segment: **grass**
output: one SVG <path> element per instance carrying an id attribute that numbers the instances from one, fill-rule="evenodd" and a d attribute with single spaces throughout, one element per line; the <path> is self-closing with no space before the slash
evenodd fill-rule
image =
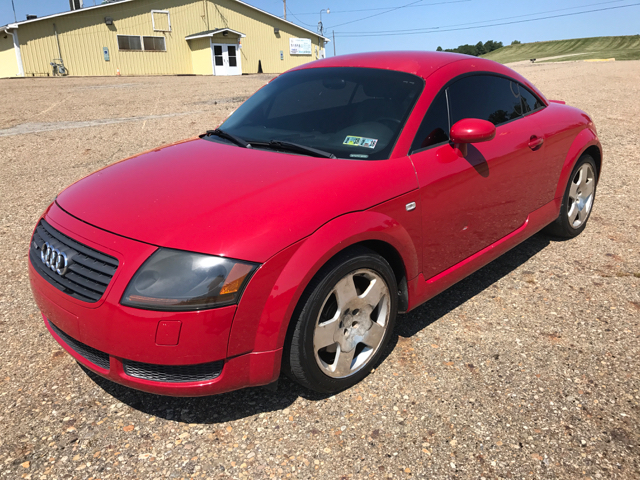
<path id="1" fill-rule="evenodd" d="M 558 61 L 615 58 L 617 60 L 635 60 L 640 59 L 640 35 L 628 36 L 600 37 L 538 42 L 506 46 L 482 56 L 500 63 L 508 63 L 535 58 L 539 60 L 548 57 L 558 57 L 547 61 L 554 62 Z"/>

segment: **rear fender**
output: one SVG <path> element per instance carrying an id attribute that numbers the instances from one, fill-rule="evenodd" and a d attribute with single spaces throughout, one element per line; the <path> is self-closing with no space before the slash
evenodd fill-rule
<path id="1" fill-rule="evenodd" d="M 578 160 L 589 147 L 596 146 L 601 152 L 602 150 L 599 140 L 595 133 L 590 128 L 585 128 L 577 135 L 572 144 L 567 155 L 561 171 L 559 180 L 555 195 L 555 199 L 558 207 L 559 208 L 571 173 Z"/>
<path id="2" fill-rule="evenodd" d="M 337 218 L 324 225 L 309 237 L 284 250 L 265 263 L 249 283 L 240 303 L 232 326 L 228 351 L 229 357 L 252 351 L 264 351 L 275 350 L 283 346 L 288 326 L 297 303 L 311 280 L 330 259 L 343 250 L 357 243 L 374 240 L 386 242 L 398 251 L 402 257 L 408 280 L 416 277 L 419 273 L 418 255 L 411 236 L 400 223 L 386 214 L 370 210 L 363 212 L 350 213 Z M 396 200 L 405 201 L 406 195 Z"/>

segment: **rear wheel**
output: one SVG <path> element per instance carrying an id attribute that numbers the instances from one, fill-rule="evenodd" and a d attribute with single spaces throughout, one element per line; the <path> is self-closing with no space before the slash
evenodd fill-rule
<path id="1" fill-rule="evenodd" d="M 378 361 L 392 333 L 397 311 L 397 287 L 395 277 L 391 268 L 384 258 L 366 249 L 358 249 L 332 262 L 316 277 L 301 300 L 299 312 L 285 348 L 285 369 L 292 378 L 307 388 L 323 393 L 334 393 L 354 385 L 364 378 Z"/>
<path id="2" fill-rule="evenodd" d="M 555 221 L 546 228 L 547 232 L 553 235 L 565 238 L 571 238 L 576 236 L 584 230 L 592 209 L 596 193 L 597 177 L 597 170 L 594 159 L 589 155 L 585 154 L 578 161 L 572 172 L 564 194 L 559 216 Z"/>

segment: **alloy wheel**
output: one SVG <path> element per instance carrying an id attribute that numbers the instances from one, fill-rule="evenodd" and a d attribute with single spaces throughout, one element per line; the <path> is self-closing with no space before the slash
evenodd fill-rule
<path id="1" fill-rule="evenodd" d="M 313 336 L 313 349 L 317 363 L 323 373 L 334 378 L 343 378 L 354 374 L 364 367 L 380 347 L 389 323 L 390 305 L 389 288 L 380 275 L 370 269 L 360 269 L 348 274 L 338 281 L 324 301 L 317 320 Z"/>
<path id="2" fill-rule="evenodd" d="M 571 182 L 569 193 L 567 213 L 569 222 L 572 228 L 577 229 L 587 220 L 593 204 L 595 185 L 595 174 L 592 166 L 588 163 L 584 163 L 575 174 Z"/>
<path id="3" fill-rule="evenodd" d="M 333 378 L 343 378 L 354 374 L 367 365 L 382 343 L 389 322 L 390 310 L 390 294 L 388 286 L 379 274 L 369 269 L 359 269 L 344 276 L 334 287 L 325 299 L 317 319 L 313 339 L 313 348 L 316 361 L 322 372 Z"/>

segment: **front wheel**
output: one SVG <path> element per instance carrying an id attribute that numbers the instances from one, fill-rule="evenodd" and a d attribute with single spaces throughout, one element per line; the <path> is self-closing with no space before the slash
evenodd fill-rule
<path id="1" fill-rule="evenodd" d="M 397 313 L 397 285 L 393 271 L 384 258 L 366 249 L 357 249 L 330 263 L 312 282 L 301 300 L 299 312 L 285 348 L 284 356 L 285 370 L 295 381 L 312 390 L 324 393 L 334 393 L 352 386 L 364 378 L 378 361 L 392 333 Z"/>
<path id="2" fill-rule="evenodd" d="M 578 161 L 572 172 L 564 194 L 559 216 L 555 221 L 546 228 L 546 232 L 559 237 L 572 238 L 583 232 L 591 212 L 596 193 L 597 179 L 597 170 L 595 162 L 590 155 L 584 154 Z"/>

